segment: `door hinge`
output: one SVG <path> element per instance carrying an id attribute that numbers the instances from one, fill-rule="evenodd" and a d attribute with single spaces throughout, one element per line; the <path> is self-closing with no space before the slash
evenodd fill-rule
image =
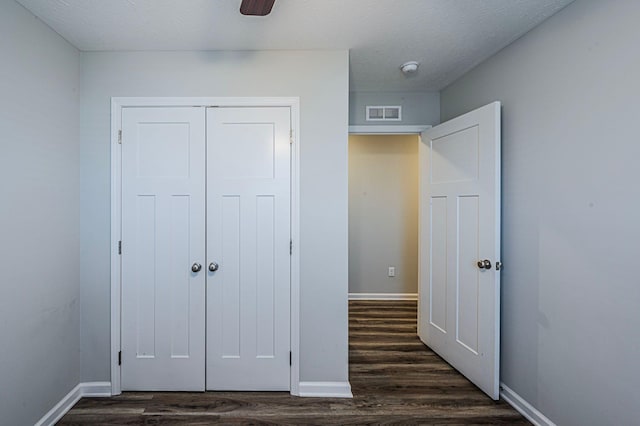
<path id="1" fill-rule="evenodd" d="M 122 144 L 122 130 L 119 130 L 118 133 L 118 143 L 121 144 Z"/>
<path id="2" fill-rule="evenodd" d="M 290 255 L 292 255 L 292 252 L 293 244 L 292 240 L 290 240 Z"/>
<path id="3" fill-rule="evenodd" d="M 119 241 L 118 244 L 118 254 L 121 255 L 122 253 L 122 241 Z"/>
<path id="4" fill-rule="evenodd" d="M 293 131 L 294 130 L 290 129 L 290 144 L 293 144 Z"/>
<path id="5" fill-rule="evenodd" d="M 291 367 L 292 363 L 292 353 L 290 350 L 289 357 L 289 364 Z"/>
<path id="6" fill-rule="evenodd" d="M 122 361 L 122 353 L 120 350 L 118 353 L 118 365 L 121 365 Z"/>

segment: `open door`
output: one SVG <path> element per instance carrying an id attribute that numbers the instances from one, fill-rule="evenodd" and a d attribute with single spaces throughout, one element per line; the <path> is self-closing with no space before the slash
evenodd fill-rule
<path id="1" fill-rule="evenodd" d="M 500 102 L 495 102 L 423 132 L 420 147 L 420 244 L 419 307 L 418 333 L 422 341 L 496 401 L 499 397 L 500 285 Z"/>

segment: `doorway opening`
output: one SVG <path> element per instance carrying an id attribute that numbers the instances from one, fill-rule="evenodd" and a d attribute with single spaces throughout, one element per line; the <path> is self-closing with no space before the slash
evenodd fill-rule
<path id="1" fill-rule="evenodd" d="M 419 389 L 416 379 L 426 383 L 435 379 L 438 383 L 434 389 L 447 382 L 453 369 L 421 342 L 417 333 L 418 316 L 419 204 L 420 159 L 419 155 L 420 131 L 377 134 L 374 128 L 364 134 L 351 133 L 349 137 L 349 379 L 354 395 L 368 394 L 371 385 L 391 391 L 402 388 L 418 394 L 429 393 L 430 389 Z"/>
<path id="2" fill-rule="evenodd" d="M 349 297 L 353 300 L 417 300 L 418 286 L 418 264 L 419 156 L 419 134 L 359 135 L 351 134 L 349 138 Z"/>
<path id="3" fill-rule="evenodd" d="M 420 398 L 422 390 L 412 384 L 414 376 L 431 375 L 435 371 L 445 371 L 448 365 L 426 347 L 418 338 L 417 327 L 419 240 L 419 155 L 420 133 L 391 133 L 377 134 L 373 133 L 359 134 L 351 133 L 349 139 L 349 353 L 350 381 L 354 395 L 371 393 L 373 388 L 391 390 L 403 387 L 414 397 Z"/>

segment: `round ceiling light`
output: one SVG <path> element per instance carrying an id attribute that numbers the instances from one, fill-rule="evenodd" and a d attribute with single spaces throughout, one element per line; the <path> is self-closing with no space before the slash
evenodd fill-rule
<path id="1" fill-rule="evenodd" d="M 401 65 L 400 68 L 403 73 L 408 74 L 414 73 L 418 70 L 419 64 L 418 62 L 414 61 L 410 61 Z"/>

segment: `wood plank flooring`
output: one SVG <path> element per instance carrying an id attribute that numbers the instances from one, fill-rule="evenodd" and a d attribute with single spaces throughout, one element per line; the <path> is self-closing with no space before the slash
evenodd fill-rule
<path id="1" fill-rule="evenodd" d="M 60 420 L 59 425 L 199 425 L 222 424 L 262 425 L 352 425 L 385 424 L 408 425 L 422 424 L 435 425 L 524 425 L 531 424 L 505 402 L 494 402 L 480 391 L 433 352 L 421 343 L 416 334 L 416 302 L 392 301 L 351 301 L 349 315 L 350 380 L 354 399 L 324 398 L 299 398 L 280 392 L 209 392 L 205 393 L 127 392 L 112 398 L 83 398 Z"/>

